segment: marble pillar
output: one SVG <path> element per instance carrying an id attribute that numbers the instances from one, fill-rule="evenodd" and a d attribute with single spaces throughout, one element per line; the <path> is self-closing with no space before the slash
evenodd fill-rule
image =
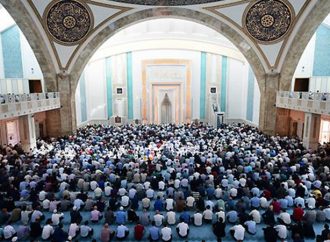
<path id="1" fill-rule="evenodd" d="M 70 75 L 60 74 L 57 77 L 57 84 L 58 90 L 55 91 L 60 92 L 60 96 L 61 108 L 56 110 L 46 111 L 46 119 L 47 135 L 53 137 L 70 134 L 76 130 L 77 126 L 76 122 L 75 99 L 75 90 L 73 90 L 73 86 L 71 80 Z"/>
<path id="2" fill-rule="evenodd" d="M 263 81 L 262 79 L 262 85 L 260 85 L 260 108 L 259 125 L 259 129 L 265 133 L 271 135 L 275 134 L 276 122 L 276 105 L 275 107 L 276 101 L 276 93 L 279 89 L 279 75 L 278 73 L 276 74 L 271 74 L 273 75 L 267 74 L 265 76 Z M 259 83 L 261 83 L 260 80 Z"/>
<path id="3" fill-rule="evenodd" d="M 320 131 L 321 119 L 321 115 L 319 114 L 309 113 L 305 113 L 304 129 L 303 138 L 303 144 L 306 149 L 309 149 L 316 150 L 318 146 L 319 140 Z"/>
<path id="4" fill-rule="evenodd" d="M 34 116 L 33 114 L 29 114 L 29 115 L 20 116 L 18 120 L 19 122 L 19 130 L 20 140 L 22 147 L 24 151 L 28 151 L 30 148 L 34 148 L 36 147 L 36 143 L 35 126 Z"/>

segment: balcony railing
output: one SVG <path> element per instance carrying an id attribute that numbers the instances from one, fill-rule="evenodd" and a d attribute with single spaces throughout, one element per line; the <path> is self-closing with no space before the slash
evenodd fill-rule
<path id="1" fill-rule="evenodd" d="M 277 94 L 276 103 L 276 107 L 295 110 L 319 114 L 330 115 L 330 93 L 323 93 L 301 92 L 297 92 L 279 91 Z"/>
<path id="2" fill-rule="evenodd" d="M 48 93 L 44 93 L 22 94 L 0 94 L 0 119 L 4 119 L 35 113 L 60 108 L 60 96 L 58 92 L 52 92 Z"/>

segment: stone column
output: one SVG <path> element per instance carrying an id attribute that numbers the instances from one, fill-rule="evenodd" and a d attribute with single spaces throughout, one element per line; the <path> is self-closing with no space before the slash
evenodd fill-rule
<path id="1" fill-rule="evenodd" d="M 259 81 L 260 89 L 260 104 L 259 125 L 259 129 L 265 133 L 270 135 L 274 135 L 275 134 L 276 124 L 276 105 L 275 107 L 276 101 L 276 93 L 279 89 L 279 74 L 277 73 L 275 74 L 266 74 L 265 77 L 263 81 Z"/>
<path id="2" fill-rule="evenodd" d="M 29 114 L 29 115 L 20 116 L 18 120 L 19 122 L 19 129 L 20 141 L 24 150 L 24 151 L 28 151 L 31 147 L 32 148 L 36 147 L 35 125 L 34 117 L 33 114 Z"/>
<path id="3" fill-rule="evenodd" d="M 70 75 L 58 74 L 57 77 L 57 82 L 58 92 L 60 92 L 60 96 L 61 108 L 56 110 L 46 111 L 46 119 L 47 135 L 54 137 L 71 134 L 72 132 L 76 130 L 76 122 L 75 99 L 75 90 L 73 90 Z"/>
<path id="4" fill-rule="evenodd" d="M 321 115 L 319 114 L 309 113 L 305 113 L 304 131 L 303 134 L 303 145 L 304 145 L 306 149 L 310 149 L 314 150 L 317 149 L 319 141 L 320 129 L 321 119 Z"/>
<path id="5" fill-rule="evenodd" d="M 289 136 L 290 134 L 290 127 L 291 123 L 290 114 L 290 110 L 288 109 L 281 108 L 277 108 L 276 119 L 276 124 L 275 133 L 281 136 Z"/>
<path id="6" fill-rule="evenodd" d="M 260 99 L 259 129 L 269 135 L 274 135 L 278 134 L 283 135 L 288 135 L 289 129 L 289 125 L 288 123 L 290 118 L 290 114 L 289 110 L 281 109 L 276 108 L 276 95 L 279 90 L 286 91 L 291 87 L 285 86 L 280 81 L 280 73 L 270 73 L 265 75 L 263 81 L 259 81 L 261 98 Z"/>

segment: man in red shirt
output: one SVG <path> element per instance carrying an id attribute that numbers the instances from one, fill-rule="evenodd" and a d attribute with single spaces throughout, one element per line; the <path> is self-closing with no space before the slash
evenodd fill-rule
<path id="1" fill-rule="evenodd" d="M 138 241 L 142 240 L 143 235 L 144 231 L 144 226 L 142 224 L 138 223 L 134 228 L 135 235 L 134 233 L 135 240 L 139 240 Z"/>
<path id="2" fill-rule="evenodd" d="M 301 204 L 300 204 L 294 208 L 292 218 L 295 222 L 299 222 L 302 221 L 304 213 L 304 211 L 301 206 Z"/>
<path id="3" fill-rule="evenodd" d="M 280 204 L 277 200 L 277 199 L 274 198 L 272 204 L 271 205 L 273 206 L 273 210 L 275 214 L 279 214 L 281 212 L 281 208 Z"/>

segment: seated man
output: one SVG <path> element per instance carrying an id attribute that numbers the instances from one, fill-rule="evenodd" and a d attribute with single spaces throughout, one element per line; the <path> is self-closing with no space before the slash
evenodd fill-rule
<path id="1" fill-rule="evenodd" d="M 91 220 L 93 223 L 97 223 L 100 219 L 102 219 L 103 216 L 101 212 L 99 211 L 98 210 L 97 206 L 94 206 L 93 210 L 91 212 Z"/>
<path id="2" fill-rule="evenodd" d="M 122 224 L 118 226 L 117 229 L 116 234 L 116 238 L 119 240 L 125 240 L 128 235 L 129 235 L 129 231 L 128 228 L 124 225 Z"/>
<path id="3" fill-rule="evenodd" d="M 87 221 L 85 221 L 83 225 L 80 226 L 80 236 L 83 238 L 88 238 L 93 236 L 93 227 L 92 229 L 89 225 L 89 222 Z"/>
<path id="4" fill-rule="evenodd" d="M 282 224 L 274 226 L 274 228 L 277 232 L 277 235 L 280 240 L 283 241 L 287 238 L 287 233 L 288 233 L 287 229 L 285 225 L 280 225 Z"/>
<path id="5" fill-rule="evenodd" d="M 187 238 L 189 233 L 189 225 L 182 220 L 184 219 L 180 219 L 181 222 L 177 225 L 176 229 L 179 237 L 182 238 Z"/>
<path id="6" fill-rule="evenodd" d="M 134 228 L 134 236 L 135 240 L 139 240 L 138 241 L 142 240 L 143 235 L 144 231 L 144 226 L 140 223 L 138 223 Z"/>
<path id="7" fill-rule="evenodd" d="M 159 239 L 159 228 L 155 226 L 155 221 L 152 221 L 152 225 L 149 229 L 149 238 L 150 242 L 158 241 Z"/>
<path id="8" fill-rule="evenodd" d="M 247 233 L 252 234 L 250 235 L 255 235 L 257 231 L 256 227 L 256 223 L 252 218 L 251 216 L 249 220 L 248 220 L 244 223 L 244 227 L 246 228 Z"/>
<path id="9" fill-rule="evenodd" d="M 282 209 L 282 211 L 279 215 L 277 219 L 279 223 L 287 226 L 291 225 L 291 217 L 289 213 L 287 213 L 285 209 Z"/>
<path id="10" fill-rule="evenodd" d="M 206 223 L 212 223 L 213 215 L 213 213 L 210 206 L 209 205 L 205 208 L 207 209 L 203 212 L 203 218 Z"/>
<path id="11" fill-rule="evenodd" d="M 231 228 L 230 227 L 230 232 L 232 236 L 235 240 L 236 241 L 240 241 L 240 242 L 244 241 L 245 229 L 241 224 L 237 224 L 239 225 L 236 225 Z"/>
<path id="12" fill-rule="evenodd" d="M 154 221 L 156 226 L 158 227 L 162 225 L 164 218 L 164 216 L 163 215 L 158 212 L 160 211 L 156 211 L 156 214 L 154 216 Z"/>
<path id="13" fill-rule="evenodd" d="M 161 232 L 161 240 L 164 242 L 171 242 L 172 240 L 172 231 L 170 227 L 167 227 L 169 226 L 165 223 L 164 227 L 162 228 L 160 234 Z"/>
<path id="14" fill-rule="evenodd" d="M 42 232 L 42 236 L 41 236 L 43 240 L 50 240 L 54 232 L 54 229 L 52 225 L 52 221 L 53 220 L 49 219 L 46 221 L 46 225 L 43 228 Z"/>

